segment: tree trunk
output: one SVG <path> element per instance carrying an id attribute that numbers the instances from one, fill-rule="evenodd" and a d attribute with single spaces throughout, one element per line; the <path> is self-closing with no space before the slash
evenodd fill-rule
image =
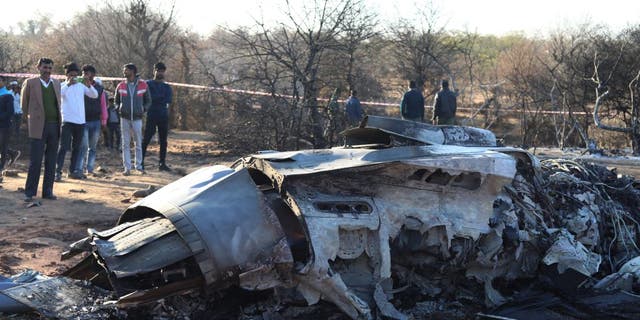
<path id="1" fill-rule="evenodd" d="M 323 120 L 318 108 L 317 94 L 316 90 L 313 85 L 310 85 L 308 90 L 305 86 L 305 96 L 306 106 L 310 111 L 310 117 L 312 129 L 313 140 L 313 144 L 314 148 L 323 148 L 327 145 L 323 135 L 324 131 L 322 126 Z"/>
<path id="2" fill-rule="evenodd" d="M 640 105 L 636 101 L 632 101 L 633 105 L 632 106 L 632 116 L 631 118 L 632 130 L 630 134 L 630 138 L 632 143 L 633 156 L 640 156 Z"/>
<path id="3" fill-rule="evenodd" d="M 191 83 L 191 71 L 190 58 L 188 52 L 187 44 L 184 38 L 179 41 L 181 52 L 182 75 L 183 83 Z M 188 119 L 188 107 L 184 104 L 187 100 L 186 98 L 187 90 L 185 89 L 176 90 L 181 94 L 179 96 L 180 100 L 174 98 L 174 101 L 179 101 L 183 104 L 177 106 L 180 116 L 180 130 L 187 130 L 188 128 L 187 117 Z M 169 114 L 176 114 L 173 112 Z M 175 115 L 174 120 L 175 122 Z"/>

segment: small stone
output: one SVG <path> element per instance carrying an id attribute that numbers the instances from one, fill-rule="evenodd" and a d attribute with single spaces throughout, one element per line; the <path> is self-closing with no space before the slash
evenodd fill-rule
<path id="1" fill-rule="evenodd" d="M 146 189 L 143 189 L 137 190 L 133 192 L 132 196 L 136 198 L 142 198 L 147 196 L 151 194 L 156 191 L 157 187 L 153 185 L 149 185 Z"/>
<path id="2" fill-rule="evenodd" d="M 8 177 L 18 177 L 19 175 L 19 171 L 15 170 L 6 170 L 2 172 L 2 175 Z"/>

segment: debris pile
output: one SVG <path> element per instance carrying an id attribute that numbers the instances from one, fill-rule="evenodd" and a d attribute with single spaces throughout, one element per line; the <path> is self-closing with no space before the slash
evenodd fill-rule
<path id="1" fill-rule="evenodd" d="M 465 238 L 453 238 L 447 253 L 440 251 L 446 239 L 438 239 L 438 230 L 432 229 L 423 234 L 405 230 L 392 242 L 392 267 L 394 284 L 392 304 L 403 314 L 412 319 L 433 318 L 463 319 L 501 316 L 505 318 L 529 319 L 533 318 L 560 319 L 603 317 L 637 318 L 640 289 L 640 251 L 637 246 L 640 216 L 640 182 L 630 176 L 618 175 L 615 170 L 594 164 L 563 159 L 541 161 L 541 168 L 531 171 L 520 170 L 511 184 L 504 187 L 504 193 L 494 201 L 494 216 L 489 222 L 492 230 L 475 241 Z M 214 318 L 263 319 L 349 319 L 329 303 L 300 308 L 300 302 L 277 290 L 259 294 L 232 289 L 223 294 L 193 297 L 186 305 L 182 296 L 162 301 L 162 310 L 170 310 L 171 318 L 188 318 L 198 314 L 217 314 Z M 145 312 L 160 310 L 157 306 L 144 308 Z"/>

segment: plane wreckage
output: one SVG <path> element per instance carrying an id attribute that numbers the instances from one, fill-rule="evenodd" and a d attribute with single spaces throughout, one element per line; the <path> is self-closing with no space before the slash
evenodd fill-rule
<path id="1" fill-rule="evenodd" d="M 522 149 L 497 146 L 495 136 L 489 131 L 471 127 L 439 126 L 369 115 L 358 127 L 344 131 L 345 146 L 330 149 L 283 152 L 263 152 L 239 159 L 233 165 L 202 168 L 162 188 L 126 209 L 113 229 L 101 231 L 89 229 L 87 237 L 71 244 L 63 259 L 84 253 L 85 259 L 59 277 L 50 278 L 30 273 L 0 279 L 0 313 L 36 312 L 53 318 L 97 318 L 107 310 L 123 310 L 183 295 L 193 299 L 231 287 L 265 292 L 278 297 L 278 304 L 297 299 L 310 307 L 324 299 L 352 319 L 399 319 L 422 318 L 438 313 L 455 318 L 533 318 L 574 317 L 637 318 L 640 313 L 640 250 L 637 244 L 640 230 L 640 182 L 599 166 L 567 160 L 541 161 Z M 293 318 L 292 314 L 265 317 L 254 307 L 255 319 Z M 207 318 L 242 318 L 236 316 L 215 317 L 212 312 Z"/>

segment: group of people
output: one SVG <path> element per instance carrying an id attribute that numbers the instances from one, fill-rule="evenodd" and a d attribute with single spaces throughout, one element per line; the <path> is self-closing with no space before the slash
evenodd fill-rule
<path id="1" fill-rule="evenodd" d="M 8 162 L 13 162 L 20 154 L 8 149 L 8 142 L 12 127 L 17 137 L 22 115 L 26 115 L 30 145 L 30 161 L 25 187 L 25 201 L 32 201 L 37 192 L 42 164 L 44 159 L 44 173 L 41 198 L 55 200 L 53 189 L 54 182 L 61 181 L 67 151 L 72 152 L 68 169 L 68 178 L 84 179 L 95 170 L 96 152 L 101 132 L 107 128 L 106 145 L 112 148 L 119 144 L 122 152 L 123 175 L 130 175 L 133 170 L 145 174 L 144 161 L 147 147 L 157 130 L 160 147 L 159 171 L 171 171 L 166 162 L 168 123 L 168 109 L 172 99 L 172 88 L 163 81 L 167 66 L 160 62 L 154 65 L 154 79 L 145 81 L 137 75 L 137 67 L 133 64 L 124 64 L 123 73 L 125 80 L 117 84 L 113 97 L 106 91 L 100 79 L 96 77 L 96 68 L 88 64 L 80 67 L 74 62 L 64 65 L 65 78 L 62 82 L 50 76 L 54 62 L 48 58 L 41 58 L 36 65 L 40 76 L 25 80 L 20 91 L 17 82 L 11 84 L 15 94 L 5 94 L 4 78 L 0 77 L 0 170 Z M 132 165 L 130 146 L 132 139 L 135 147 L 135 158 Z M 146 114 L 146 125 L 143 138 L 142 124 Z"/>
<path id="2" fill-rule="evenodd" d="M 431 121 L 433 125 L 454 125 L 457 107 L 456 99 L 458 95 L 458 91 L 450 91 L 448 80 L 442 80 L 441 85 L 441 89 L 436 93 L 433 109 L 433 115 Z M 420 122 L 424 122 L 425 112 L 425 103 L 423 94 L 416 84 L 416 81 L 409 81 L 409 90 L 403 96 L 400 104 L 400 108 L 402 119 Z M 364 112 L 357 96 L 356 90 L 352 90 L 350 95 L 345 104 L 345 112 L 349 125 L 354 126 L 358 125 L 364 116 Z"/>
<path id="3" fill-rule="evenodd" d="M 44 173 L 42 197 L 48 199 L 57 199 L 53 192 L 54 181 L 61 181 L 66 153 L 71 150 L 71 157 L 68 169 L 68 178 L 83 179 L 95 170 L 96 150 L 101 132 L 106 129 L 105 145 L 109 147 L 121 146 L 123 166 L 122 175 L 130 175 L 133 170 L 145 174 L 144 160 L 149 143 L 157 131 L 160 146 L 159 171 L 171 171 L 166 162 L 169 105 L 172 100 L 172 88 L 164 82 L 166 67 L 162 62 L 154 64 L 153 79 L 144 81 L 137 74 L 137 67 L 130 63 L 123 66 L 124 81 L 117 84 L 113 97 L 109 96 L 100 79 L 96 77 L 96 68 L 88 64 L 80 67 L 72 61 L 64 66 L 66 79 L 62 82 L 50 77 L 54 62 L 48 58 L 41 58 L 37 64 L 39 76 L 24 81 L 21 91 L 16 80 L 6 84 L 6 78 L 0 76 L 0 170 L 20 156 L 19 151 L 9 149 L 9 138 L 13 135 L 18 138 L 22 114 L 26 114 L 30 144 L 30 162 L 25 188 L 25 201 L 31 201 L 37 192 L 41 167 L 44 158 Z M 435 97 L 432 123 L 439 125 L 454 125 L 455 121 L 457 91 L 450 91 L 448 81 L 442 80 L 440 90 Z M 401 117 L 406 120 L 424 122 L 424 97 L 414 81 L 410 81 L 408 91 L 404 94 L 400 104 Z M 356 125 L 365 117 L 356 90 L 352 90 L 345 104 L 345 114 L 350 125 Z M 132 164 L 130 146 L 132 141 L 135 148 L 135 157 Z M 143 119 L 146 114 L 146 125 L 143 136 Z"/>
<path id="4" fill-rule="evenodd" d="M 448 80 L 442 80 L 441 85 L 441 89 L 436 93 L 433 109 L 432 124 L 437 125 L 454 125 L 457 106 L 456 100 L 458 93 L 457 91 L 450 91 Z M 424 97 L 418 88 L 415 81 L 409 81 L 409 90 L 404 94 L 400 104 L 401 115 L 403 119 L 420 122 L 424 122 Z"/>

